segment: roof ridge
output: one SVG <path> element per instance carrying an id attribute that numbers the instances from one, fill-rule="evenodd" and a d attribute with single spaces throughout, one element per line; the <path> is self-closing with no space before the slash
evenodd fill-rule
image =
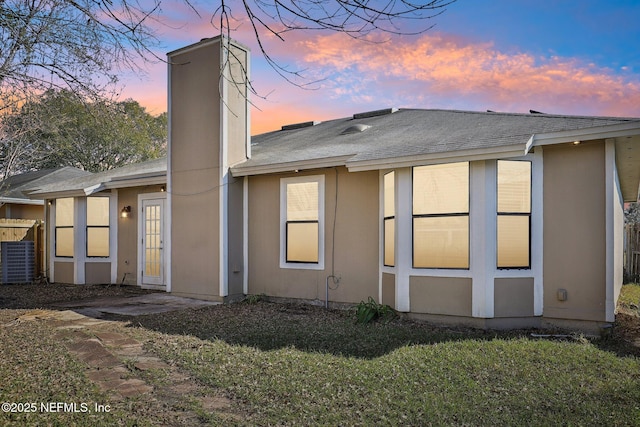
<path id="1" fill-rule="evenodd" d="M 400 108 L 399 111 L 427 111 L 470 114 L 489 115 L 515 116 L 528 117 L 534 117 L 538 118 L 542 117 L 559 118 L 593 119 L 606 120 L 614 120 L 633 121 L 640 120 L 640 117 L 635 117 L 629 116 L 625 117 L 617 116 L 602 116 L 580 115 L 548 113 L 536 112 L 523 113 L 515 112 L 505 112 L 489 110 L 485 111 L 464 110 L 435 108 Z"/>

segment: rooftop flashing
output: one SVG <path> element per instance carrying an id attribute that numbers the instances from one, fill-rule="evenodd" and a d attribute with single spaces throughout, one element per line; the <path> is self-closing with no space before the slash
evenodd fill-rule
<path id="1" fill-rule="evenodd" d="M 339 134 L 343 135 L 357 133 L 363 132 L 364 131 L 370 128 L 371 126 L 359 123 L 355 124 L 348 127 Z"/>
<path id="2" fill-rule="evenodd" d="M 285 125 L 281 127 L 282 131 L 298 129 L 309 127 L 317 125 L 321 123 L 320 121 L 309 121 L 307 122 L 303 122 L 295 124 Z"/>
<path id="3" fill-rule="evenodd" d="M 398 111 L 398 108 L 387 108 L 389 109 L 385 109 L 370 111 L 369 112 L 357 113 L 353 115 L 353 119 L 358 119 L 374 117 L 384 115 L 390 114 L 394 113 Z"/>

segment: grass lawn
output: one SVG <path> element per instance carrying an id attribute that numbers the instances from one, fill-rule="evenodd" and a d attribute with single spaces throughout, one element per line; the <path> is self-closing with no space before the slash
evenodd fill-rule
<path id="1" fill-rule="evenodd" d="M 640 285 L 626 285 L 621 298 L 621 313 L 611 338 L 588 339 L 578 336 L 560 339 L 532 339 L 531 331 L 501 332 L 439 327 L 398 319 L 386 324 L 356 325 L 353 313 L 292 304 L 245 303 L 139 317 L 114 322 L 112 327 L 143 342 L 146 349 L 191 377 L 207 393 L 226 396 L 239 416 L 234 421 L 240 425 L 462 425 L 640 425 L 640 320 L 638 313 Z M 47 337 L 47 324 L 37 323 L 0 327 L 0 377 L 3 381 L 0 393 L 0 401 L 36 400 L 91 401 L 110 403 L 110 397 L 101 392 L 84 376 L 82 364 L 72 358 L 61 344 Z M 163 425 L 163 420 L 145 396 L 113 403 L 113 411 L 104 416 L 77 414 L 51 414 L 20 418 L 22 424 L 79 425 Z M 0 324 L 5 324 L 22 310 L 0 310 Z M 214 415 L 201 417 L 197 423 L 219 425 L 221 420 Z M 0 425 L 10 417 L 0 414 Z"/>

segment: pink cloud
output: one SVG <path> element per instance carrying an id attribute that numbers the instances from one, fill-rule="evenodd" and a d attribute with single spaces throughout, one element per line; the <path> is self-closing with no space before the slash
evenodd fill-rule
<path id="1" fill-rule="evenodd" d="M 326 71 L 341 74 L 343 78 L 357 75 L 359 80 L 377 81 L 379 92 L 392 85 L 404 93 L 407 103 L 412 104 L 421 98 L 420 92 L 442 99 L 468 97 L 470 105 L 481 101 L 494 108 L 506 107 L 523 109 L 544 107 L 557 113 L 623 115 L 640 115 L 640 77 L 631 78 L 617 75 L 611 70 L 584 63 L 576 59 L 559 57 L 537 58 L 527 53 L 508 53 L 499 51 L 492 43 L 479 43 L 438 34 L 430 33 L 412 41 L 399 40 L 383 44 L 358 42 L 338 34 L 330 35 L 299 42 L 299 52 L 304 52 L 303 61 L 310 67 L 320 67 Z M 334 92 L 341 95 L 342 89 L 335 87 Z"/>
<path id="2" fill-rule="evenodd" d="M 392 107 L 440 108 L 526 112 L 530 109 L 559 114 L 627 116 L 640 116 L 640 76 L 623 70 L 621 74 L 576 58 L 557 56 L 538 57 L 526 52 L 500 50 L 491 42 L 480 42 L 441 33 L 430 32 L 419 37 L 395 39 L 387 43 L 367 43 L 339 34 L 315 33 L 287 33 L 285 43 L 269 35 L 263 38 L 266 49 L 278 63 L 293 71 L 302 70 L 306 80 L 296 80 L 301 84 L 317 80 L 316 90 L 304 90 L 288 83 L 267 66 L 258 49 L 250 25 L 244 22 L 231 35 L 252 49 L 252 80 L 259 93 L 267 96 L 267 101 L 253 96 L 257 108 L 252 109 L 252 135 L 278 129 L 285 124 L 342 117 L 367 110 Z M 146 80 L 136 82 L 130 79 L 124 97 L 133 97 L 155 114 L 166 111 L 166 63 L 149 65 L 149 75 Z M 176 14 L 168 33 L 181 33 L 172 39 L 177 48 L 216 34 L 208 15 L 193 23 L 193 16 Z M 189 21 L 184 28 L 179 23 Z"/>

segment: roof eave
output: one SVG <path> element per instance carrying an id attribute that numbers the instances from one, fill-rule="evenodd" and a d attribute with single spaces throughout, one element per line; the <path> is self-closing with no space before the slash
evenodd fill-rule
<path id="1" fill-rule="evenodd" d="M 468 161 L 491 160 L 489 159 L 519 157 L 525 155 L 525 144 L 516 144 L 499 147 L 494 147 L 490 149 L 485 148 L 436 153 L 398 157 L 356 161 L 351 161 L 346 164 L 350 172 L 356 172 L 396 168 L 409 167 L 419 165 L 425 165 Z"/>
<path id="2" fill-rule="evenodd" d="M 104 183 L 104 189 L 114 189 L 136 187 L 151 185 L 161 185 L 167 183 L 167 174 L 163 173 L 157 174 L 145 174 L 144 176 L 132 177 L 128 177 L 120 179 L 114 179 L 110 181 Z"/>
<path id="3" fill-rule="evenodd" d="M 0 203 L 5 204 L 13 204 L 36 205 L 43 205 L 45 201 L 38 199 L 28 199 L 20 198 L 4 197 L 0 197 Z"/>
<path id="4" fill-rule="evenodd" d="M 532 135 L 526 146 L 526 151 L 529 152 L 532 147 L 565 143 L 576 141 L 592 140 L 621 137 L 637 135 L 640 131 L 640 121 L 629 121 L 629 122 L 585 128 L 537 134 Z"/>
<path id="5" fill-rule="evenodd" d="M 340 156 L 307 160 L 252 166 L 238 166 L 231 168 L 231 174 L 235 177 L 291 172 L 295 172 L 303 170 L 316 169 L 340 166 L 345 166 L 346 162 L 353 155 Z"/>

